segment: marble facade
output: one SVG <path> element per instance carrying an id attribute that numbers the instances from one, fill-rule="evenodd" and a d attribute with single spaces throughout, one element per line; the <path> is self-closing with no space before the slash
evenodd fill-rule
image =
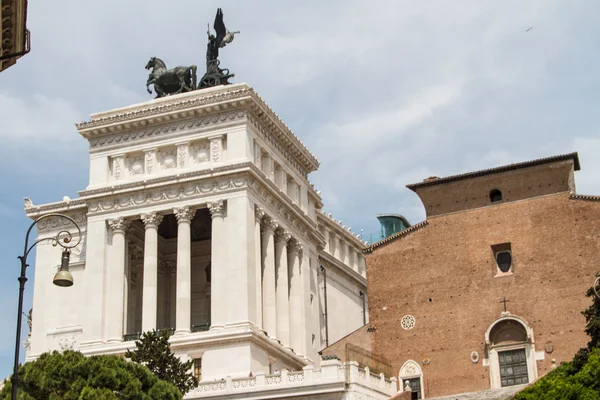
<path id="1" fill-rule="evenodd" d="M 275 370 L 303 371 L 305 367 L 320 369 L 320 349 L 359 328 L 367 320 L 366 271 L 360 238 L 330 215 L 323 214 L 321 196 L 308 181 L 308 175 L 319 167 L 318 161 L 254 91 L 244 83 L 167 97 L 90 116 L 92 120 L 76 125 L 81 136 L 90 141 L 90 183 L 76 198 L 43 205 L 26 204 L 26 215 L 33 219 L 55 211 L 73 217 L 82 227 L 83 243 L 72 252 L 71 269 L 76 284 L 66 289 L 51 285 L 59 250 L 43 244 L 38 245 L 34 291 L 34 318 L 26 358 L 31 361 L 45 351 L 75 349 L 87 354 L 121 354 L 132 347 L 139 332 L 161 328 L 173 329 L 172 350 L 183 359 L 201 360 L 202 382 L 270 375 Z M 40 237 L 65 228 L 59 220 L 49 219 L 38 228 Z M 392 390 L 384 383 L 383 392 Z"/>

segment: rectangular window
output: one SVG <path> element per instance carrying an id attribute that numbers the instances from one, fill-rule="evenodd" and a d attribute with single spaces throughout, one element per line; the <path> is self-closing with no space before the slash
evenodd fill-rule
<path id="1" fill-rule="evenodd" d="M 494 258 L 495 270 L 494 276 L 499 276 L 513 273 L 513 259 L 512 255 L 511 242 L 506 243 L 498 244 L 491 246 Z"/>
<path id="2" fill-rule="evenodd" d="M 529 382 L 528 376 L 526 354 L 525 349 L 520 349 L 516 350 L 498 352 L 500 371 L 501 383 L 501 387 L 525 384 Z"/>
<path id="3" fill-rule="evenodd" d="M 202 359 L 200 358 L 193 360 L 193 370 L 194 378 L 195 376 L 198 381 L 201 381 L 202 377 L 201 363 Z"/>

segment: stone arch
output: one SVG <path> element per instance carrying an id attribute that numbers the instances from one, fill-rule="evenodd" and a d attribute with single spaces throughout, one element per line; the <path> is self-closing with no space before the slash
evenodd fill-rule
<path id="1" fill-rule="evenodd" d="M 491 388 L 498 388 L 531 382 L 538 378 L 534 340 L 533 329 L 524 319 L 504 312 L 502 317 L 493 322 L 486 331 L 485 338 L 487 357 L 487 362 L 489 366 L 490 382 Z M 507 367 L 506 362 L 513 359 L 519 359 L 520 365 Z M 522 375 L 517 376 L 518 369 Z"/>
<path id="2" fill-rule="evenodd" d="M 408 382 L 413 383 L 418 379 L 418 386 L 420 389 L 418 395 L 412 397 L 415 398 L 420 399 L 424 398 L 423 374 L 420 365 L 416 361 L 412 360 L 407 360 L 400 369 L 399 374 L 399 383 L 403 391 Z M 413 384 L 412 386 L 414 391 Z"/>

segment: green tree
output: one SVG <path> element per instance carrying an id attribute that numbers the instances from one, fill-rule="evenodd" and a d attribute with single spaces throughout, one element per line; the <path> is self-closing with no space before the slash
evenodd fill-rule
<path id="1" fill-rule="evenodd" d="M 44 353 L 35 361 L 27 363 L 20 367 L 19 400 L 139 400 L 182 400 L 182 395 L 176 387 L 169 383 L 159 379 L 143 366 L 129 362 L 119 356 L 98 356 L 86 357 L 79 352 L 69 351 L 60 353 L 56 352 L 50 353 Z M 0 399 L 7 400 L 11 398 L 12 384 L 8 381 L 0 393 Z"/>
<path id="2" fill-rule="evenodd" d="M 172 353 L 168 339 L 169 335 L 167 330 L 158 331 L 154 330 L 142 334 L 140 340 L 136 341 L 136 350 L 127 352 L 125 356 L 135 362 L 145 366 L 161 380 L 168 382 L 179 388 L 182 394 L 185 394 L 198 385 L 198 381 L 192 372 L 192 366 L 193 362 L 191 360 L 184 363 Z"/>

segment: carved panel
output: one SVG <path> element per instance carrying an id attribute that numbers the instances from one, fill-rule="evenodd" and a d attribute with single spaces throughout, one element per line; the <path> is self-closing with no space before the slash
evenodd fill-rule
<path id="1" fill-rule="evenodd" d="M 197 164 L 210 161 L 210 142 L 207 140 L 203 140 L 195 143 L 191 146 L 190 151 L 193 162 Z"/>
<path id="2" fill-rule="evenodd" d="M 145 161 L 143 153 L 135 153 L 127 155 L 128 171 L 130 176 L 140 175 L 144 175 L 144 169 Z"/>
<path id="3" fill-rule="evenodd" d="M 158 150 L 158 160 L 160 167 L 164 170 L 178 167 L 177 166 L 177 158 L 176 149 L 173 145 L 172 147 L 166 147 Z"/>

